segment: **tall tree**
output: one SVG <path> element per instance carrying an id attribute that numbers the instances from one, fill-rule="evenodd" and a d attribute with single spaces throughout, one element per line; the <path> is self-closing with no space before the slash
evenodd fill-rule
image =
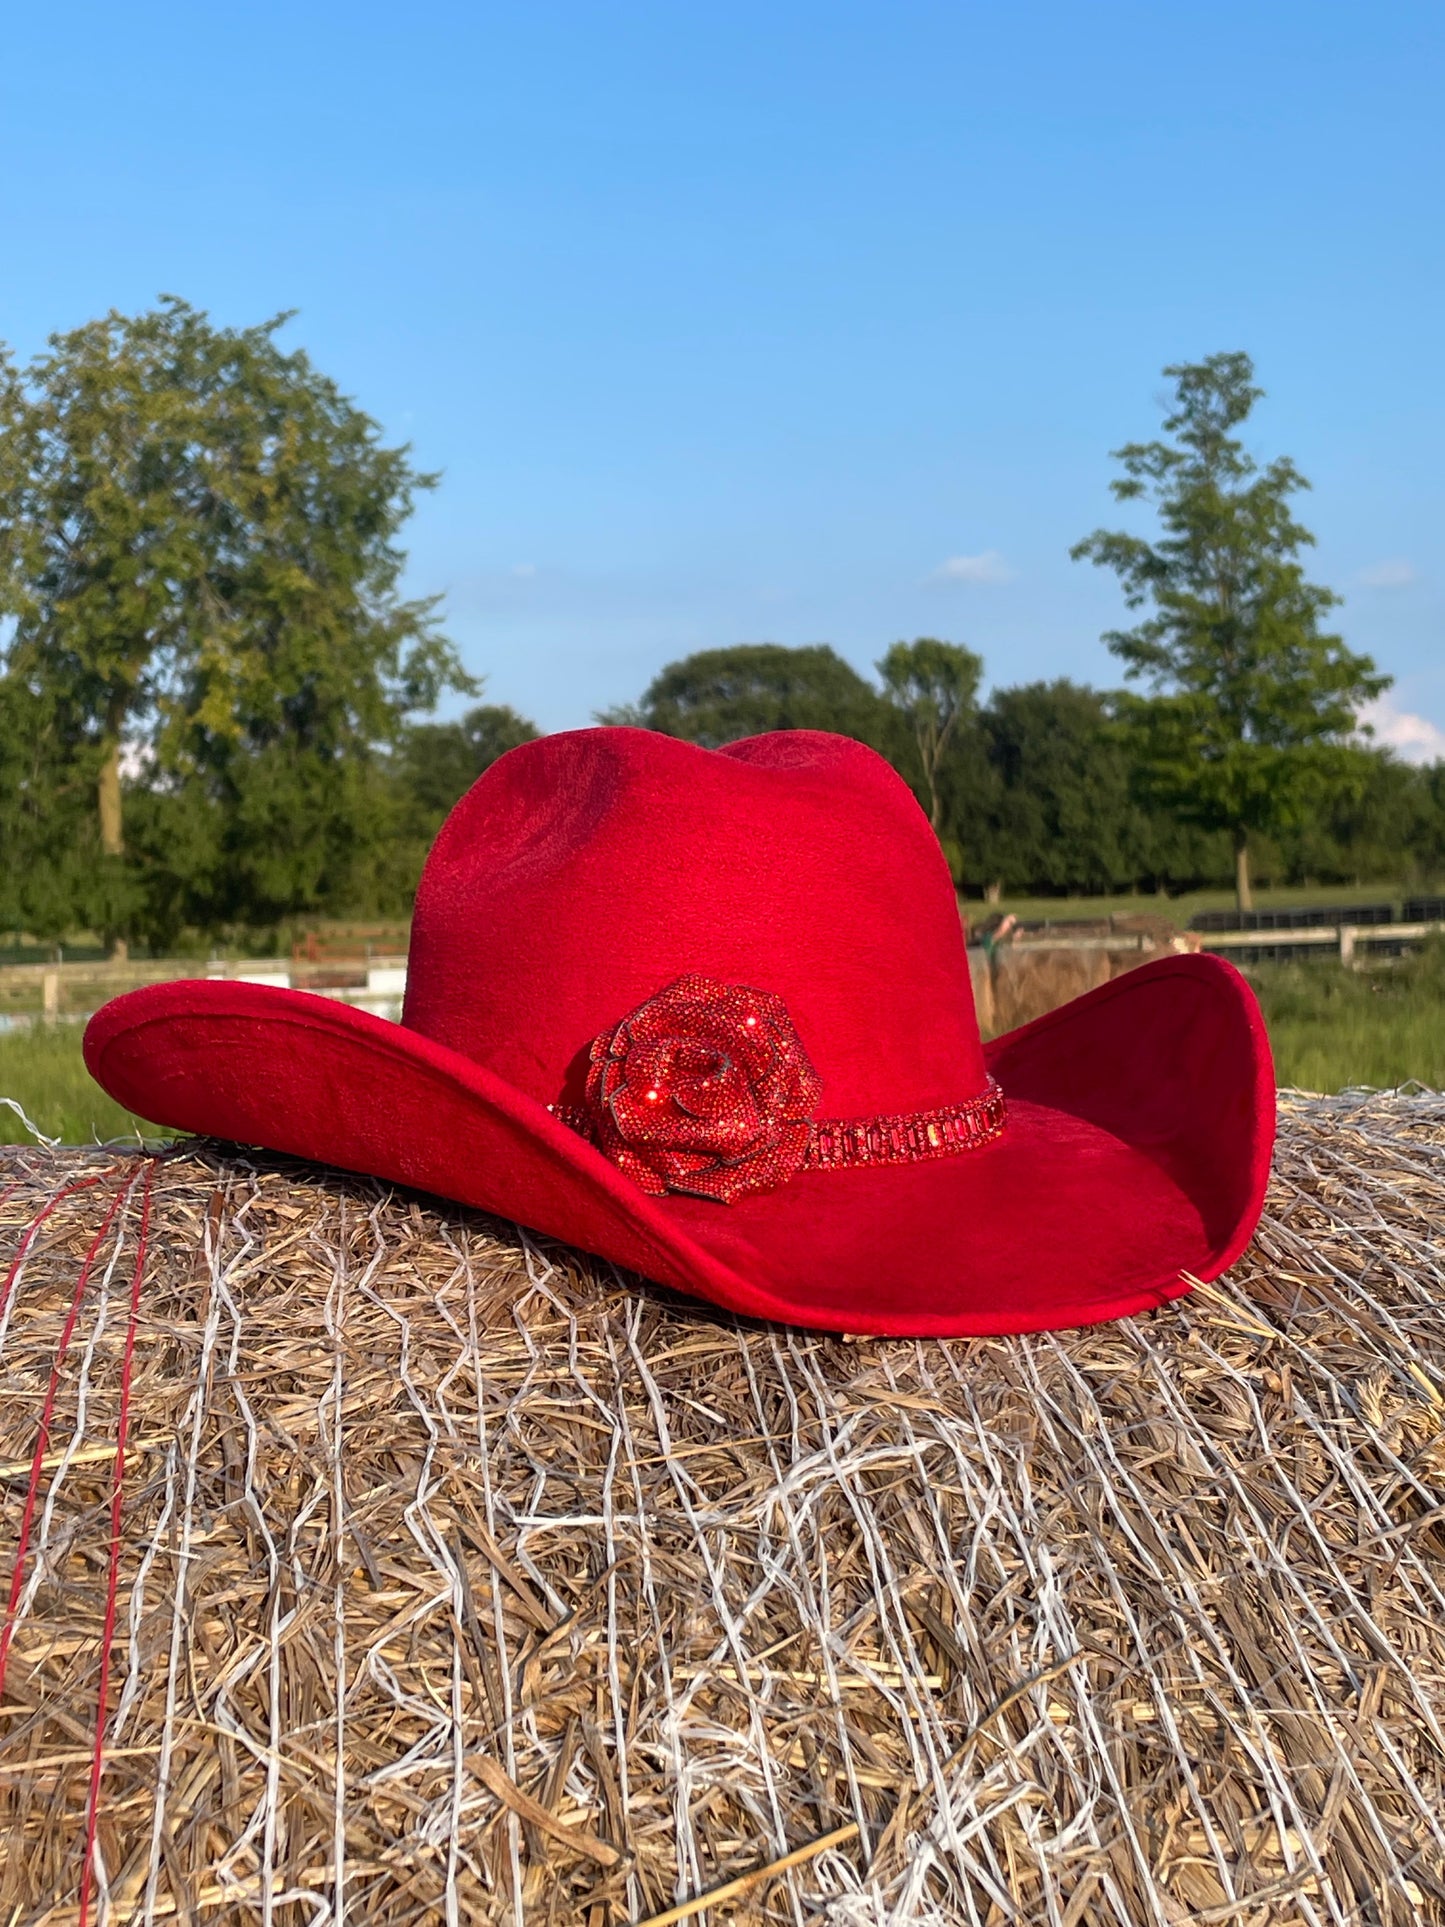
<path id="1" fill-rule="evenodd" d="M 695 653 L 663 668 L 636 706 L 600 713 L 599 722 L 635 724 L 713 747 L 751 735 L 794 727 L 827 730 L 854 737 L 880 749 L 891 735 L 889 710 L 873 687 L 827 645 L 790 648 L 773 644 L 752 644 Z"/>
<path id="2" fill-rule="evenodd" d="M 1170 439 L 1128 444 L 1114 453 L 1125 472 L 1110 485 L 1116 501 L 1150 503 L 1160 524 L 1157 539 L 1100 529 L 1074 546 L 1070 555 L 1116 571 L 1130 609 L 1153 608 L 1133 629 L 1108 631 L 1105 643 L 1152 695 L 1124 701 L 1121 711 L 1137 732 L 1142 762 L 1155 795 L 1189 820 L 1228 831 L 1233 840 L 1238 903 L 1250 908 L 1249 839 L 1295 823 L 1324 797 L 1364 781 L 1365 769 L 1351 742 L 1360 705 L 1389 685 L 1369 659 L 1320 626 L 1339 597 L 1307 580 L 1299 556 L 1314 538 L 1292 515 L 1289 499 L 1308 485 L 1290 460 L 1281 457 L 1260 468 L 1237 435 L 1261 395 L 1247 354 L 1223 353 L 1163 371 L 1175 384 L 1175 402 L 1162 427 Z"/>
<path id="3" fill-rule="evenodd" d="M 911 643 L 896 642 L 876 665 L 888 699 L 907 721 L 916 747 L 928 802 L 930 822 L 937 834 L 943 829 L 943 809 L 939 780 L 944 758 L 960 722 L 972 711 L 983 670 L 982 658 L 963 647 L 931 638 L 920 638 Z"/>
<path id="4" fill-rule="evenodd" d="M 271 803 L 256 816 L 277 840 L 265 854 L 265 904 L 285 900 L 287 851 L 306 868 L 305 822 L 286 835 L 286 810 L 303 797 L 323 813 L 368 808 L 365 784 L 336 780 L 342 763 L 359 766 L 396 736 L 409 713 L 432 706 L 443 687 L 473 688 L 439 628 L 435 602 L 402 597 L 399 534 L 418 493 L 436 480 L 412 467 L 407 448 L 383 446 L 377 426 L 298 352 L 285 353 L 275 338 L 287 315 L 244 330 L 219 328 L 183 301 L 167 297 L 153 313 L 108 317 L 53 339 L 23 375 L 6 362 L 0 381 L 0 618 L 9 617 L 0 701 L 13 711 L 23 691 L 45 696 L 65 744 L 68 785 L 89 787 L 94 809 L 87 836 L 99 875 L 120 876 L 125 855 L 124 791 L 127 766 L 168 789 L 200 786 L 208 801 L 230 809 L 260 785 Z M 124 941 L 127 898 L 122 890 L 111 911 L 111 934 Z"/>

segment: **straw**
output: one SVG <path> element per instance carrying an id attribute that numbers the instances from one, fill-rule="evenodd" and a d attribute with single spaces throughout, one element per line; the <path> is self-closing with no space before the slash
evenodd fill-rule
<path id="1" fill-rule="evenodd" d="M 134 1181 L 135 1151 L 6 1150 L 0 1166 L 0 1574 L 9 1576 L 31 1511 L 0 1712 L 0 1921 L 79 1922 L 93 1775 L 92 1919 L 291 1923 L 764 1921 L 862 1926 L 1445 1922 L 1445 1099 L 1363 1094 L 1283 1098 L 1277 1171 L 1258 1239 L 1230 1275 L 1149 1316 L 1081 1332 L 960 1342 L 856 1341 L 735 1321 L 491 1220 L 342 1175 L 196 1146 L 153 1163 L 146 1253 L 136 1210 L 105 1214 Z M 128 1343 L 131 1357 L 123 1493 L 116 1464 Z"/>

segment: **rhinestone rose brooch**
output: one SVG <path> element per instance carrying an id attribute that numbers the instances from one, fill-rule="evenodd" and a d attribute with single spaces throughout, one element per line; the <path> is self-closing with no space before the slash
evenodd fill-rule
<path id="1" fill-rule="evenodd" d="M 979 1097 L 927 1111 L 857 1119 L 814 1119 L 823 1087 L 780 997 L 749 987 L 688 975 L 669 985 L 591 1043 L 584 1105 L 555 1105 L 553 1111 L 650 1195 L 681 1194 L 725 1204 L 782 1186 L 799 1171 L 911 1162 L 959 1153 L 998 1138 L 1004 1127 L 1004 1095 L 992 1079 Z"/>
<path id="2" fill-rule="evenodd" d="M 676 1192 L 727 1203 L 753 1192 L 773 1190 L 801 1166 L 822 1087 L 780 997 L 694 976 L 680 978 L 592 1043 L 585 1102 L 599 1149 L 650 1194 Z"/>

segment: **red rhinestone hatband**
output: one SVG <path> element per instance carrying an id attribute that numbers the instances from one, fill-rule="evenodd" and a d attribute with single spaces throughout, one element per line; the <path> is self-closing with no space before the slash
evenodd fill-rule
<path id="1" fill-rule="evenodd" d="M 864 1165 L 909 1163 L 959 1153 L 996 1139 L 1005 1127 L 1005 1102 L 1002 1090 L 991 1076 L 983 1093 L 970 1100 L 921 1112 L 854 1120 L 819 1120 L 812 1122 L 801 1170 L 830 1170 Z"/>
<path id="2" fill-rule="evenodd" d="M 923 1111 L 852 1120 L 830 1119 L 811 1122 L 799 1170 L 835 1170 L 865 1166 L 907 1164 L 961 1153 L 995 1140 L 1004 1132 L 1006 1117 L 1004 1093 L 991 1076 L 983 1093 L 970 1100 Z M 582 1106 L 558 1104 L 548 1107 L 559 1120 L 581 1136 L 595 1143 L 598 1134 L 588 1113 Z"/>

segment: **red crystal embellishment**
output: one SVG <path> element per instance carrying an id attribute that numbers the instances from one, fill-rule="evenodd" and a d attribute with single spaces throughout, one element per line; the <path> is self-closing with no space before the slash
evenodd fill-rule
<path id="1" fill-rule="evenodd" d="M 812 1118 L 823 1088 L 780 997 L 754 989 L 690 975 L 674 982 L 592 1042 L 584 1106 L 554 1105 L 557 1116 L 592 1142 L 651 1196 L 678 1193 L 725 1203 L 784 1185 L 796 1172 L 915 1162 L 964 1152 L 999 1136 L 1005 1125 L 1004 1095 L 991 1077 L 982 1095 L 928 1111 L 850 1120 Z"/>
<path id="2" fill-rule="evenodd" d="M 653 1196 L 674 1192 L 725 1202 L 785 1183 L 803 1162 L 821 1083 L 778 996 L 694 976 L 680 978 L 592 1043 L 585 1098 L 590 1132 L 603 1153 Z"/>

